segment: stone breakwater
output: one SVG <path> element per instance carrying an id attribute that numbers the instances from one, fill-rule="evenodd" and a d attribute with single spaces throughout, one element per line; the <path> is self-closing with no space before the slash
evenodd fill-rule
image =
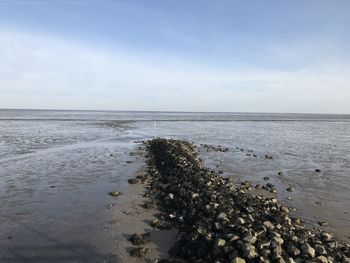
<path id="1" fill-rule="evenodd" d="M 145 195 L 149 198 L 148 204 L 155 204 L 164 214 L 163 218 L 179 231 L 178 240 L 170 252 L 171 256 L 192 262 L 350 262 L 350 245 L 340 243 L 333 238 L 332 234 L 316 229 L 308 229 L 303 226 L 300 219 L 289 216 L 289 208 L 282 205 L 274 198 L 270 198 L 259 195 L 252 195 L 249 190 L 250 184 L 245 184 L 237 187 L 230 179 L 222 177 L 218 174 L 206 168 L 196 154 L 195 147 L 190 143 L 181 141 L 156 138 L 146 142 L 148 153 L 148 178 L 149 184 Z"/>

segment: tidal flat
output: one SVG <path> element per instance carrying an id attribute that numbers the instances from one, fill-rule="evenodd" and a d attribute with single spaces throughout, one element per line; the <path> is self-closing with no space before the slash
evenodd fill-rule
<path id="1" fill-rule="evenodd" d="M 140 142 L 156 136 L 193 142 L 205 167 L 225 178 L 230 178 L 237 187 L 249 181 L 252 186 L 251 193 L 277 199 L 280 204 L 290 208 L 289 216 L 299 218 L 308 229 L 316 228 L 331 233 L 337 241 L 347 242 L 350 234 L 349 206 L 350 202 L 348 177 L 350 169 L 349 154 L 350 141 L 347 135 L 350 125 L 348 116 L 271 115 L 163 113 L 47 111 L 31 111 L 9 110 L 0 112 L 0 216 L 1 220 L 0 237 L 0 262 L 81 262 L 140 262 L 138 258 L 129 255 L 135 246 L 129 240 L 134 233 L 140 235 L 150 232 L 150 242 L 144 245 L 149 249 L 143 260 L 164 259 L 177 240 L 177 230 L 169 227 L 156 204 L 146 203 L 147 184 L 129 184 L 128 180 L 133 179 L 147 170 L 145 146 Z M 110 192 L 120 192 L 115 196 L 110 196 Z"/>

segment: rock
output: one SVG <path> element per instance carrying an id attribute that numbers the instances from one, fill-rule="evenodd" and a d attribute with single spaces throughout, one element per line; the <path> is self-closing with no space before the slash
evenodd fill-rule
<path id="1" fill-rule="evenodd" d="M 218 222 L 215 222 L 214 225 L 214 229 L 217 230 L 221 230 L 222 229 L 222 225 Z"/>
<path id="2" fill-rule="evenodd" d="M 258 255 L 255 250 L 255 247 L 252 245 L 247 243 L 245 244 L 244 244 L 242 248 L 243 250 L 243 256 L 249 259 L 252 259 L 258 256 Z"/>
<path id="3" fill-rule="evenodd" d="M 141 258 L 145 257 L 149 252 L 149 249 L 144 247 L 135 247 L 137 248 L 132 248 L 129 253 L 130 255 L 131 256 Z"/>
<path id="4" fill-rule="evenodd" d="M 283 250 L 281 246 L 277 246 L 273 248 L 273 256 L 276 260 L 277 259 L 281 258 Z"/>
<path id="5" fill-rule="evenodd" d="M 258 247 L 257 245 L 258 249 L 260 249 L 261 250 L 265 248 L 269 248 L 271 244 L 271 242 L 266 240 L 267 241 L 260 241 Z"/>
<path id="6" fill-rule="evenodd" d="M 242 258 L 238 257 L 235 257 L 232 262 L 233 263 L 246 263 L 246 261 Z"/>
<path id="7" fill-rule="evenodd" d="M 243 241 L 244 241 L 251 244 L 254 244 L 256 241 L 257 240 L 256 237 L 252 236 L 253 235 L 249 235 L 245 237 L 244 236 Z"/>
<path id="8" fill-rule="evenodd" d="M 227 221 L 229 221 L 226 214 L 222 212 L 223 213 L 221 213 L 217 216 L 218 220 Z"/>
<path id="9" fill-rule="evenodd" d="M 226 242 L 224 239 L 219 239 L 221 238 L 217 239 L 215 243 L 215 247 L 221 247 L 225 246 Z"/>
<path id="10" fill-rule="evenodd" d="M 267 183 L 266 186 L 267 188 L 275 190 L 276 189 L 275 185 L 271 184 L 272 183 Z"/>
<path id="11" fill-rule="evenodd" d="M 142 207 L 146 209 L 150 209 L 155 207 L 155 202 L 151 201 L 147 202 L 146 201 L 143 205 L 142 203 Z"/>
<path id="12" fill-rule="evenodd" d="M 134 233 L 129 239 L 129 240 L 132 244 L 136 246 L 143 245 L 144 245 L 149 242 L 148 236 L 149 238 L 149 233 L 147 233 L 140 235 L 136 233 Z"/>
<path id="13" fill-rule="evenodd" d="M 321 173 L 321 170 L 319 169 L 315 169 L 315 172 L 320 173 Z"/>
<path id="14" fill-rule="evenodd" d="M 246 211 L 249 213 L 253 213 L 254 211 L 254 210 L 251 206 L 247 206 L 249 207 L 246 207 Z"/>
<path id="15" fill-rule="evenodd" d="M 130 179 L 128 181 L 129 184 L 134 184 L 138 183 L 138 179 L 134 178 Z"/>
<path id="16" fill-rule="evenodd" d="M 291 187 L 290 187 L 286 189 L 288 192 L 293 192 L 295 189 Z"/>
<path id="17" fill-rule="evenodd" d="M 113 197 L 117 197 L 117 196 L 121 195 L 121 192 L 117 191 L 111 191 L 113 192 L 109 192 L 109 195 Z"/>
<path id="18" fill-rule="evenodd" d="M 247 187 L 245 188 L 251 187 L 251 182 L 247 181 L 245 181 L 240 184 L 245 187 Z"/>
<path id="19" fill-rule="evenodd" d="M 245 224 L 245 220 L 244 219 L 239 217 L 239 219 L 238 217 L 236 222 L 241 225 Z"/>
<path id="20" fill-rule="evenodd" d="M 326 222 L 322 222 L 320 221 L 316 223 L 319 223 L 317 224 L 323 227 L 327 227 L 328 225 L 328 223 Z"/>
<path id="21" fill-rule="evenodd" d="M 233 235 L 230 239 L 229 241 L 232 242 L 240 239 L 240 237 L 236 235 Z"/>
<path id="22" fill-rule="evenodd" d="M 281 211 L 282 211 L 287 214 L 289 213 L 289 208 L 288 208 L 284 206 L 281 207 Z"/>
<path id="23" fill-rule="evenodd" d="M 322 232 L 321 235 L 322 239 L 326 241 L 331 241 L 333 237 L 330 233 L 324 232 Z"/>
<path id="24" fill-rule="evenodd" d="M 286 261 L 281 257 L 278 258 L 274 261 L 277 263 L 286 263 Z"/>
<path id="25" fill-rule="evenodd" d="M 262 178 L 266 181 L 267 181 L 271 178 L 267 177 Z"/>
<path id="26" fill-rule="evenodd" d="M 315 251 L 317 255 L 326 255 L 327 253 L 324 247 L 325 246 L 320 245 L 316 245 L 315 247 Z"/>
<path id="27" fill-rule="evenodd" d="M 288 245 L 287 248 L 288 253 L 292 256 L 295 257 L 299 255 L 300 255 L 301 252 L 296 246 L 292 245 Z"/>
<path id="28" fill-rule="evenodd" d="M 151 226 L 155 228 L 156 227 L 160 224 L 160 220 L 156 219 L 153 219 L 150 224 Z"/>
<path id="29" fill-rule="evenodd" d="M 282 173 L 284 172 L 280 171 L 279 170 L 278 175 L 282 176 L 284 174 Z"/>
<path id="30" fill-rule="evenodd" d="M 274 237 L 271 242 L 271 247 L 275 247 L 280 246 L 284 243 L 284 240 L 282 238 L 278 237 Z"/>
<path id="31" fill-rule="evenodd" d="M 266 229 L 271 230 L 272 230 L 276 227 L 269 221 L 265 221 L 264 223 L 263 221 L 263 225 Z"/>
<path id="32" fill-rule="evenodd" d="M 176 218 L 176 213 L 172 213 L 168 215 L 169 219 L 173 219 Z"/>
<path id="33" fill-rule="evenodd" d="M 199 194 L 197 193 L 192 193 L 191 198 L 192 196 L 192 199 L 198 198 L 199 196 Z"/>
<path id="34" fill-rule="evenodd" d="M 308 244 L 309 243 L 305 243 L 303 244 L 302 244 L 300 248 L 303 254 L 307 255 L 309 257 L 314 258 L 315 256 L 315 249 Z"/>
<path id="35" fill-rule="evenodd" d="M 327 258 L 324 256 L 319 256 L 316 258 L 316 262 L 321 263 L 328 263 L 329 262 Z"/>

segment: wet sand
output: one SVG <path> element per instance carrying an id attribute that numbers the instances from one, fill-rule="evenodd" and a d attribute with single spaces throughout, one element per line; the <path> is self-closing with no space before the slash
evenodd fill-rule
<path id="1" fill-rule="evenodd" d="M 227 152 L 213 151 L 207 151 L 207 148 L 198 145 L 200 156 L 208 167 L 216 171 L 222 171 L 222 176 L 231 178 L 237 183 L 247 180 L 251 181 L 254 185 L 258 184 L 263 185 L 270 183 L 276 187 L 276 196 L 283 205 L 296 208 L 296 212 L 291 212 L 292 215 L 303 219 L 305 224 L 310 228 L 320 228 L 326 231 L 332 232 L 339 240 L 348 242 L 350 238 L 350 222 L 349 217 L 350 211 L 339 202 L 334 196 L 330 190 L 327 191 L 327 183 L 320 184 L 321 179 L 327 176 L 327 171 L 316 172 L 312 170 L 298 171 L 300 170 L 287 170 L 282 167 L 276 167 L 274 172 L 270 172 L 266 173 L 263 168 L 267 162 L 273 162 L 273 160 L 268 160 L 262 155 L 255 157 L 253 156 L 254 152 L 242 152 L 238 149 L 229 148 Z M 294 174 L 301 172 L 305 173 L 305 180 L 302 185 L 293 180 Z M 232 155 L 242 155 L 244 160 L 240 163 L 232 163 Z M 328 201 L 323 203 L 318 197 L 321 192 L 327 192 L 327 196 L 321 196 Z M 318 222 L 325 222 L 329 225 L 325 227 L 320 226 Z M 292 193 L 285 190 L 289 187 L 293 188 Z M 306 194 L 305 188 L 310 193 Z M 268 180 L 263 179 L 268 176 Z M 322 189 L 318 188 L 321 184 Z M 283 173 L 279 174 L 280 170 Z"/>
<path id="2" fill-rule="evenodd" d="M 140 184 L 130 185 L 126 182 L 144 169 L 144 158 L 136 151 L 130 153 L 130 149 L 136 150 L 127 146 L 112 147 L 106 150 L 104 159 L 90 159 L 89 163 L 71 163 L 69 169 L 73 167 L 83 173 L 73 175 L 61 174 L 57 171 L 50 175 L 41 176 L 35 173 L 33 167 L 27 168 L 26 173 L 12 173 L 5 163 L 2 163 L 0 218 L 1 218 L 0 241 L 0 262 L 140 262 L 140 260 L 129 256 L 128 252 L 132 246 L 128 239 L 131 234 L 149 232 L 151 241 L 147 246 L 150 248 L 149 259 L 166 258 L 168 250 L 175 237 L 173 229 L 162 233 L 153 229 L 148 225 L 158 210 L 154 209 L 146 210 L 142 208 L 144 186 Z M 28 161 L 18 160 L 20 168 L 24 169 L 26 162 L 39 162 L 40 156 L 31 156 Z M 112 191 L 119 191 L 123 194 L 117 197 L 112 197 L 107 194 Z M 71 159 L 73 154 L 82 154 L 83 148 L 69 154 Z M 60 153 L 47 153 L 41 152 L 45 155 Z M 68 150 L 60 148 L 59 152 Z"/>
<path id="3" fill-rule="evenodd" d="M 150 227 L 149 223 L 159 211 L 155 209 L 145 209 L 140 206 L 146 200 L 143 196 L 146 186 L 140 183 L 132 185 L 127 184 L 127 180 L 134 177 L 145 170 L 144 152 L 136 150 L 141 144 L 113 146 L 108 141 L 108 147 L 103 149 L 105 158 L 89 159 L 90 166 L 85 174 L 78 177 L 71 177 L 67 175 L 63 178 L 58 174 L 54 174 L 42 176 L 36 174 L 28 168 L 26 173 L 19 173 L 16 177 L 14 171 L 7 169 L 6 163 L 2 163 L 1 193 L 0 216 L 2 222 L 0 232 L 0 262 L 142 262 L 159 258 L 167 258 L 169 249 L 176 241 L 177 230 L 156 230 Z M 333 224 L 331 220 L 316 219 L 311 220 L 309 215 L 323 214 L 324 207 L 315 205 L 310 209 L 304 200 L 298 200 L 297 191 L 287 195 L 293 195 L 293 202 L 284 200 L 285 195 L 278 195 L 287 205 L 301 208 L 294 214 L 302 217 L 311 226 L 317 226 L 317 221 L 328 221 L 331 225 L 324 230 L 333 232 L 341 239 L 346 240 L 349 229 Z M 150 232 L 150 243 L 145 246 L 151 250 L 145 259 L 139 259 L 129 256 L 129 251 L 133 246 L 127 239 L 134 233 L 140 234 Z M 236 182 L 244 178 L 233 174 L 229 167 L 212 152 L 205 152 L 202 156 L 206 164 L 214 170 L 223 170 L 223 176 L 231 176 Z M 69 164 L 71 168 L 79 170 L 88 165 L 83 162 Z M 30 160 L 24 160 L 22 165 L 17 166 L 24 169 L 28 162 L 37 162 L 40 156 Z M 112 197 L 107 194 L 112 191 L 120 191 L 124 194 L 117 197 Z M 71 154 L 80 155 L 84 149 L 77 147 Z M 277 183 L 277 193 L 285 191 Z M 258 183 L 266 183 L 260 175 Z M 49 150 L 46 154 L 58 154 Z M 94 156 L 102 152 L 93 152 Z M 270 182 L 274 182 L 272 177 Z"/>

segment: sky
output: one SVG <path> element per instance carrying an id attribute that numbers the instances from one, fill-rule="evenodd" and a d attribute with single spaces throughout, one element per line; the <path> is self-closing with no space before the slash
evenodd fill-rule
<path id="1" fill-rule="evenodd" d="M 193 111 L 243 112 L 350 113 L 350 0 L 217 0 L 157 0 L 0 0 L 0 108 L 119 110 Z"/>

